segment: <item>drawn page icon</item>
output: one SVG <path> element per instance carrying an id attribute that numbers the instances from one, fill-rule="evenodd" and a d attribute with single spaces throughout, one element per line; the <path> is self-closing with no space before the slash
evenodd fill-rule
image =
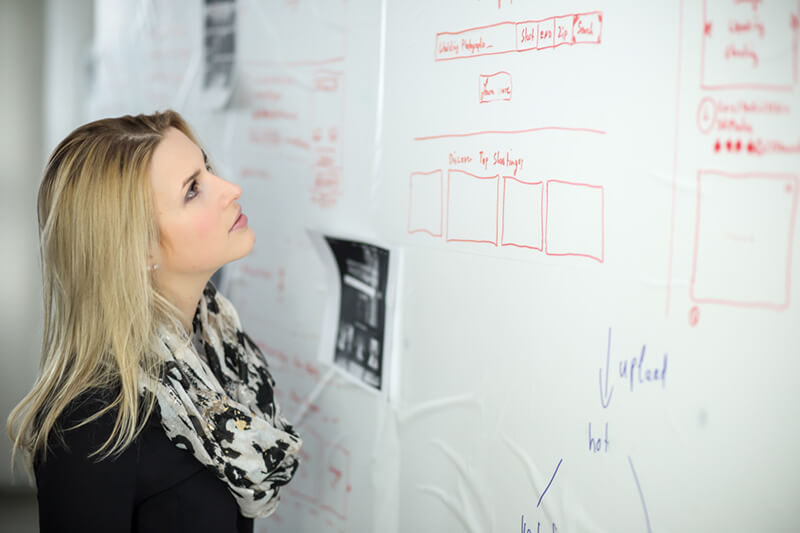
<path id="1" fill-rule="evenodd" d="M 348 499 L 352 489 L 350 482 L 351 477 L 350 472 L 351 464 L 349 451 L 337 445 L 329 448 L 326 458 L 326 471 L 322 479 L 326 481 L 323 484 L 322 503 L 321 508 L 332 513 L 342 520 L 347 520 Z"/>
<path id="2" fill-rule="evenodd" d="M 426 233 L 435 237 L 442 237 L 442 204 L 443 174 L 440 169 L 428 172 L 411 172 L 409 184 L 410 189 L 409 200 L 408 233 Z"/>
<path id="3" fill-rule="evenodd" d="M 456 241 L 497 244 L 498 238 L 498 230 L 497 221 L 499 197 L 499 176 L 477 176 L 463 171 L 450 169 L 448 173 L 447 206 L 447 241 Z"/>
<path id="4" fill-rule="evenodd" d="M 700 171 L 698 175 L 696 232 L 690 295 L 695 302 L 725 304 L 737 306 L 785 309 L 789 304 L 792 247 L 798 197 L 797 191 L 798 181 L 795 176 L 774 174 L 731 174 L 715 171 Z"/>
<path id="5" fill-rule="evenodd" d="M 546 254 L 557 256 L 580 256 L 594 259 L 600 262 L 604 262 L 604 191 L 602 186 L 556 180 L 548 180 L 546 188 L 547 201 L 546 216 Z"/>
<path id="6" fill-rule="evenodd" d="M 796 50 L 797 14 L 793 11 L 798 8 L 796 2 L 770 2 L 768 7 L 760 2 L 733 2 L 729 0 L 704 0 L 703 6 L 701 87 L 708 89 L 755 88 L 774 90 L 790 90 L 796 81 Z"/>
<path id="7" fill-rule="evenodd" d="M 529 182 L 508 176 L 503 176 L 503 199 L 501 245 L 506 246 L 514 246 L 539 250 L 543 250 L 543 202 L 544 186 L 542 182 Z"/>
<path id="8" fill-rule="evenodd" d="M 318 432 L 310 428 L 303 428 L 303 445 L 300 452 L 300 459 L 304 467 L 298 470 L 297 474 L 287 489 L 292 495 L 308 502 L 319 504 L 321 493 L 321 487 L 318 480 L 322 479 L 325 444 Z"/>

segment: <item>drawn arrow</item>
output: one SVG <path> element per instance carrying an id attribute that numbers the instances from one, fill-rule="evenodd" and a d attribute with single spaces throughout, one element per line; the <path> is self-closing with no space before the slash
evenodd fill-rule
<path id="1" fill-rule="evenodd" d="M 599 383 L 601 404 L 603 408 L 607 408 L 611 400 L 613 393 L 613 387 L 612 385 L 610 392 L 608 388 L 608 381 L 610 361 L 611 333 L 611 328 L 609 328 L 608 344 L 607 351 L 607 362 L 606 366 L 605 387 L 603 383 L 603 373 L 602 366 L 599 370 Z"/>

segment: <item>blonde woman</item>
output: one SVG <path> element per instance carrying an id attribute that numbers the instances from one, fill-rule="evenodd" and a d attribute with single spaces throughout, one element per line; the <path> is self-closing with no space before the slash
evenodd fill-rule
<path id="1" fill-rule="evenodd" d="M 38 198 L 45 309 L 40 377 L 8 418 L 8 430 L 14 445 L 12 459 L 22 449 L 28 469 L 36 478 L 41 532 L 253 532 L 253 518 L 270 515 L 278 505 L 279 488 L 291 480 L 297 468 L 300 438 L 281 414 L 272 394 L 274 383 L 262 353 L 242 328 L 235 307 L 209 282 L 213 273 L 226 263 L 248 255 L 256 239 L 238 202 L 242 189 L 215 175 L 191 130 L 177 112 L 168 112 L 99 120 L 75 129 L 53 152 L 46 167 Z"/>

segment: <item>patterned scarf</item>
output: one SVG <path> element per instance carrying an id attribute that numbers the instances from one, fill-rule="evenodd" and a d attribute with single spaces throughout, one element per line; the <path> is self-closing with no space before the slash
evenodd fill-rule
<path id="1" fill-rule="evenodd" d="M 238 315 L 232 304 L 209 282 L 205 288 L 193 321 L 193 330 L 205 349 L 206 363 L 189 341 L 180 339 L 162 327 L 159 348 L 166 360 L 165 380 L 158 382 L 156 409 L 161 417 L 161 424 L 170 440 L 179 448 L 187 450 L 225 482 L 236 500 L 243 516 L 252 518 L 269 516 L 278 506 L 280 488 L 291 480 L 299 465 L 297 456 L 302 442 L 292 427 L 282 416 L 273 395 L 274 382 L 261 351 L 242 329 Z M 141 393 L 149 386 L 142 380 L 139 387 Z"/>

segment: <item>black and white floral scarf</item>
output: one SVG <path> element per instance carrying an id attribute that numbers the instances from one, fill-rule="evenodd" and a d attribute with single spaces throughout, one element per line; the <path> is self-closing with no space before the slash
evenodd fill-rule
<path id="1" fill-rule="evenodd" d="M 302 441 L 292 427 L 281 415 L 273 394 L 274 382 L 261 351 L 242 329 L 238 315 L 232 304 L 209 282 L 205 288 L 193 321 L 194 334 L 205 351 L 204 359 L 187 339 L 180 339 L 162 327 L 158 349 L 166 359 L 165 380 L 159 382 L 155 392 L 162 425 L 170 441 L 179 448 L 187 450 L 225 482 L 238 503 L 242 515 L 251 518 L 269 516 L 279 503 L 279 489 L 291 480 L 299 465 L 297 457 Z M 140 393 L 149 387 L 143 380 L 140 384 Z"/>

